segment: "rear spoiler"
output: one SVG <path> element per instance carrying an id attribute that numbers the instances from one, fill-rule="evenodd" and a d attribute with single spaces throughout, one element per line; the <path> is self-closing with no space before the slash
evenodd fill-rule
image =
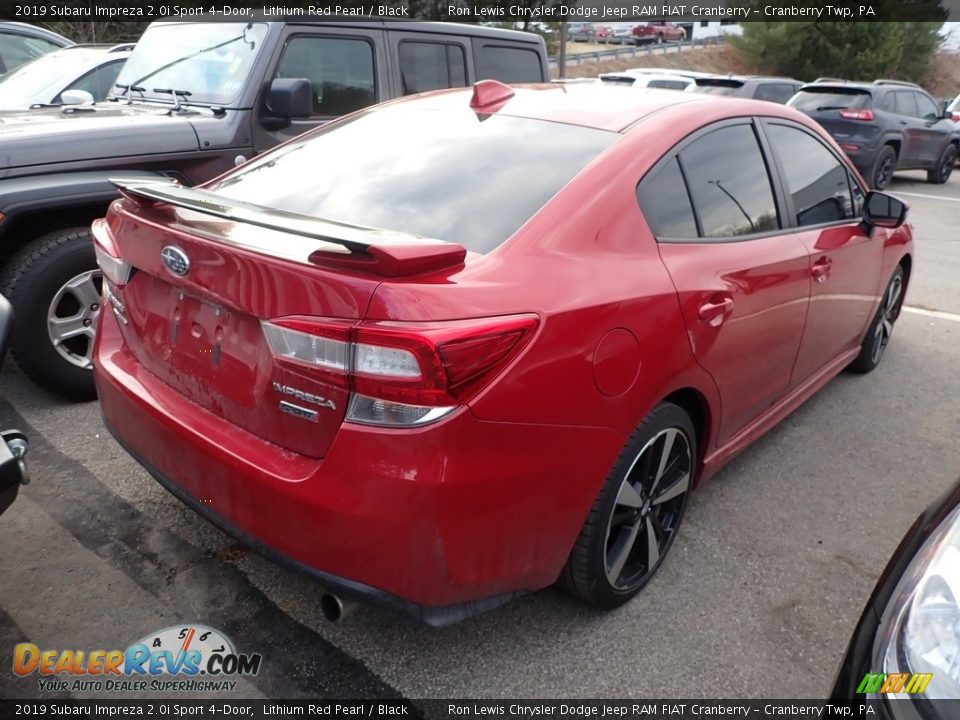
<path id="1" fill-rule="evenodd" d="M 393 277 L 412 275 L 461 265 L 466 257 L 466 249 L 459 244 L 402 233 L 350 225 L 237 200 L 208 191 L 185 187 L 172 180 L 157 180 L 110 178 L 109 182 L 119 189 L 122 195 L 139 207 L 150 207 L 164 203 L 230 221 L 295 235 L 326 244 L 309 253 L 308 261 L 316 265 Z"/>

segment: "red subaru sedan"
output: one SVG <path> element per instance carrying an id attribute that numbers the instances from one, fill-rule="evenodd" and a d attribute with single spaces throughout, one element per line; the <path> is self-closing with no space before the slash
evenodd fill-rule
<path id="1" fill-rule="evenodd" d="M 169 490 L 208 519 L 274 559 L 308 572 L 333 593 L 387 605 L 435 625 L 452 622 L 558 581 L 587 602 L 610 608 L 632 598 L 659 568 L 678 533 L 690 491 L 847 367 L 866 373 L 882 360 L 912 269 L 912 239 L 903 202 L 867 188 L 836 142 L 804 114 L 772 103 L 575 84 L 514 88 L 484 80 L 471 89 L 438 92 L 369 108 L 295 139 L 198 189 L 142 180 L 116 180 L 123 196 L 93 228 L 109 312 L 101 313 L 95 353 L 96 379 L 106 424 L 125 448 Z"/>

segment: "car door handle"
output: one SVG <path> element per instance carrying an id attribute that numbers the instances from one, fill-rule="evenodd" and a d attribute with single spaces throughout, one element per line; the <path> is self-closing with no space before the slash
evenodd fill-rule
<path id="1" fill-rule="evenodd" d="M 699 318 L 703 321 L 717 327 L 722 322 L 725 316 L 731 312 L 734 304 L 733 298 L 729 296 L 714 295 L 710 300 L 699 307 Z"/>
<path id="2" fill-rule="evenodd" d="M 832 270 L 832 261 L 826 257 L 822 257 L 814 263 L 811 269 L 811 274 L 814 280 L 820 283 L 825 282 Z"/>

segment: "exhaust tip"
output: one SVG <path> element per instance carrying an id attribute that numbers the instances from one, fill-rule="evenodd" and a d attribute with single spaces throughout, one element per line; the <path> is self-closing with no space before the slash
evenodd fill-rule
<path id="1" fill-rule="evenodd" d="M 333 622 L 339 622 L 353 612 L 354 604 L 344 600 L 337 595 L 330 593 L 325 593 L 321 596 L 320 603 L 321 612 L 328 621 Z"/>

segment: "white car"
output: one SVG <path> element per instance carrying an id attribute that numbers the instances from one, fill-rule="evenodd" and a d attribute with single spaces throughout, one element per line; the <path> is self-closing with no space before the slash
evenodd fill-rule
<path id="1" fill-rule="evenodd" d="M 946 106 L 946 111 L 951 114 L 951 119 L 956 123 L 960 123 L 960 94 L 955 99 Z"/>
<path id="2" fill-rule="evenodd" d="M 638 74 L 628 73 L 608 73 L 600 76 L 601 83 L 620 84 L 636 87 L 656 88 L 683 91 L 695 83 L 692 78 L 681 75 L 660 72 L 662 73 L 642 73 Z"/>
<path id="3" fill-rule="evenodd" d="M 66 104 L 97 102 L 104 100 L 110 92 L 123 65 L 132 52 L 133 44 L 117 45 L 76 45 L 51 52 L 23 65 L 0 79 L 0 110 L 12 110 L 27 109 L 33 106 L 65 105 L 64 92 L 73 91 L 72 98 L 68 95 Z"/>

